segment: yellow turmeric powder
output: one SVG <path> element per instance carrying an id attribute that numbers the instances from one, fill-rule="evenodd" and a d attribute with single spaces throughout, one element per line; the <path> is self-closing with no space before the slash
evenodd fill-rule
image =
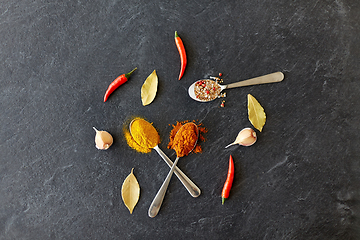
<path id="1" fill-rule="evenodd" d="M 151 149 L 149 148 L 143 147 L 138 144 L 131 135 L 128 129 L 124 128 L 124 135 L 128 145 L 135 150 L 142 153 L 147 153 L 151 152 Z"/>
<path id="2" fill-rule="evenodd" d="M 172 148 L 176 151 L 177 155 L 177 157 L 182 157 L 188 155 L 194 148 L 197 142 L 198 136 L 198 130 L 196 125 L 194 124 L 189 123 L 187 124 L 186 124 L 182 127 L 180 129 L 176 134 L 174 139 L 173 142 Z"/>
<path id="3" fill-rule="evenodd" d="M 150 152 L 153 147 L 157 146 L 160 142 L 160 137 L 158 133 L 151 123 L 143 119 L 138 117 L 133 120 L 130 131 L 125 128 L 124 129 L 124 135 L 127 142 L 129 146 L 139 152 L 146 153 Z"/>

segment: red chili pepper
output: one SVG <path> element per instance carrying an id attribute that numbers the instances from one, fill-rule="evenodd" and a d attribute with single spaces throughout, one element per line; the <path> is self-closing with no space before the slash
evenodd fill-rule
<path id="1" fill-rule="evenodd" d="M 132 71 L 126 74 L 123 74 L 116 78 L 109 86 L 104 96 L 104 102 L 106 102 L 111 93 L 115 90 L 120 86 L 126 82 L 130 76 L 137 68 L 134 68 Z"/>
<path id="2" fill-rule="evenodd" d="M 181 68 L 179 76 L 179 80 L 181 79 L 184 73 L 187 63 L 187 59 L 185 49 L 182 41 L 180 37 L 178 35 L 176 30 L 175 33 L 175 41 L 177 48 L 179 52 L 181 63 Z"/>
<path id="3" fill-rule="evenodd" d="M 228 171 L 227 178 L 224 185 L 222 192 L 222 204 L 224 204 L 225 198 L 226 200 L 229 196 L 230 190 L 232 186 L 234 175 L 234 164 L 232 156 L 230 154 L 229 162 L 229 166 Z"/>

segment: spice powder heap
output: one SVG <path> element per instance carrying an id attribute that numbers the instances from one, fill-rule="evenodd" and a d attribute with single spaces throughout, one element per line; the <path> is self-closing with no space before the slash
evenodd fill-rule
<path id="1" fill-rule="evenodd" d="M 182 157 L 187 155 L 194 149 L 197 142 L 198 136 L 198 132 L 197 127 L 195 124 L 191 123 L 186 123 L 188 124 L 183 125 L 180 129 L 176 134 L 174 138 L 172 148 L 176 151 L 177 155 L 177 157 Z"/>
<path id="2" fill-rule="evenodd" d="M 207 132 L 207 129 L 200 124 L 202 123 L 196 124 L 194 120 L 193 122 L 197 125 L 199 133 L 196 146 L 195 147 L 192 152 L 195 153 L 201 153 L 202 151 L 202 149 L 200 143 L 205 141 L 203 134 Z M 168 149 L 174 149 L 174 139 L 176 134 L 182 126 L 188 122 L 189 122 L 187 119 L 186 121 L 178 122 L 177 121 L 176 125 L 172 125 L 173 129 L 171 131 L 169 136 L 169 140 Z"/>
<path id="3" fill-rule="evenodd" d="M 197 99 L 204 101 L 208 101 L 213 100 L 218 97 L 221 91 L 221 87 L 220 86 L 216 81 L 208 80 L 200 80 L 196 82 L 194 88 L 194 93 Z"/>
<path id="4" fill-rule="evenodd" d="M 160 137 L 158 133 L 152 124 L 141 118 L 135 118 L 131 125 L 131 134 L 128 129 L 124 128 L 124 135 L 128 145 L 135 150 L 142 153 L 147 153 L 151 152 L 152 147 L 153 148 L 160 143 Z"/>

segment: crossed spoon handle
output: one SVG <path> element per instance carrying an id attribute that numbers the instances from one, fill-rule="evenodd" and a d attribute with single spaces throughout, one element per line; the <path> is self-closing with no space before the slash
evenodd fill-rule
<path id="1" fill-rule="evenodd" d="M 179 157 L 177 157 L 171 168 L 171 169 L 162 185 L 158 191 L 149 208 L 148 213 L 149 217 L 153 218 L 154 217 L 158 214 L 159 211 L 163 201 L 166 191 L 174 171 L 177 163 L 179 159 Z"/>
<path id="2" fill-rule="evenodd" d="M 198 197 L 201 193 L 201 191 L 194 182 L 193 182 L 176 166 L 174 170 L 175 175 L 176 175 L 183 185 L 185 187 L 192 197 Z M 157 146 L 152 149 L 155 149 L 162 158 L 167 164 L 170 168 L 172 167 L 173 163 L 161 149 Z"/>

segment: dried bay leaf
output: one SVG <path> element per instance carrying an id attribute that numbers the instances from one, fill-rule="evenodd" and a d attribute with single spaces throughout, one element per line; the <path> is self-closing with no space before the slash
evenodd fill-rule
<path id="1" fill-rule="evenodd" d="M 155 97 L 157 92 L 158 83 L 158 79 L 155 69 L 147 78 L 142 86 L 141 91 L 141 97 L 143 106 L 145 106 L 149 104 L 153 101 Z"/>
<path id="2" fill-rule="evenodd" d="M 261 132 L 264 125 L 265 125 L 266 119 L 266 115 L 263 108 L 257 100 L 250 94 L 248 94 L 248 115 L 249 119 L 253 126 Z"/>
<path id="3" fill-rule="evenodd" d="M 138 201 L 140 193 L 140 187 L 136 178 L 134 174 L 133 175 L 133 170 L 132 168 L 131 172 L 126 178 L 123 183 L 121 193 L 123 201 L 126 206 L 129 210 L 131 214 Z"/>

